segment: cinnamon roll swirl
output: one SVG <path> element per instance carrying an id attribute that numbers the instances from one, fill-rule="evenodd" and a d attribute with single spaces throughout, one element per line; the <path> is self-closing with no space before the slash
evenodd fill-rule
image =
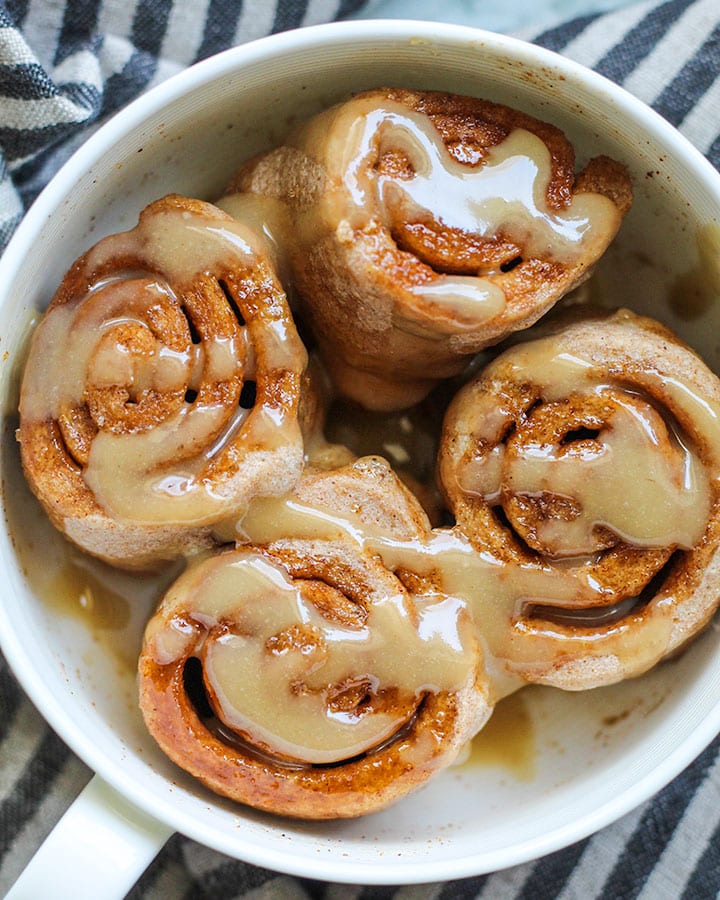
<path id="1" fill-rule="evenodd" d="M 240 511 L 257 494 L 283 494 L 297 481 L 303 465 L 303 444 L 297 417 L 306 353 L 296 333 L 284 293 L 258 235 L 208 203 L 172 195 L 144 208 L 134 229 L 104 238 L 69 269 L 33 337 L 21 388 L 19 438 L 25 475 L 55 525 L 82 549 L 118 566 L 144 567 L 211 543 L 212 524 Z"/>
<path id="2" fill-rule="evenodd" d="M 343 393 L 370 408 L 387 410 L 408 407 L 423 397 L 437 380 L 460 372 L 471 354 L 534 322 L 562 296 L 583 280 L 611 241 L 631 203 L 631 187 L 625 168 L 607 157 L 596 157 L 576 176 L 573 147 L 557 128 L 510 108 L 474 98 L 427 91 L 385 89 L 366 92 L 315 117 L 288 137 L 285 145 L 245 164 L 228 189 L 279 198 L 292 208 L 293 228 L 288 258 L 304 311 L 335 382 Z"/>
<path id="3" fill-rule="evenodd" d="M 310 472 L 298 498 L 316 509 L 306 520 L 305 536 L 244 545 L 207 559 L 186 572 L 169 591 L 147 628 L 140 664 L 140 703 L 148 728 L 169 757 L 216 792 L 264 810 L 289 816 L 319 819 L 353 817 L 387 807 L 452 762 L 465 742 L 483 725 L 491 709 L 478 641 L 463 602 L 386 568 L 379 557 L 340 535 L 316 537 L 313 532 L 327 530 L 321 511 L 326 503 L 331 516 L 354 509 L 354 520 L 404 538 L 427 524 L 423 514 L 381 461 L 365 460 L 336 473 Z M 267 500 L 247 513 L 248 526 L 263 531 L 261 507 L 267 506 L 269 532 L 288 525 L 275 515 L 278 501 Z M 369 490 L 363 490 L 363 468 L 368 476 Z M 361 494 L 367 502 L 357 507 Z"/>
<path id="4" fill-rule="evenodd" d="M 720 601 L 720 381 L 691 350 L 657 322 L 624 311 L 571 325 L 556 333 L 517 345 L 499 356 L 454 398 L 444 424 L 439 461 L 440 481 L 460 532 L 469 539 L 477 551 L 506 569 L 504 577 L 485 582 L 485 596 L 469 600 L 477 621 L 493 645 L 491 652 L 526 680 L 575 689 L 610 683 L 641 673 L 685 644 L 707 624 Z"/>

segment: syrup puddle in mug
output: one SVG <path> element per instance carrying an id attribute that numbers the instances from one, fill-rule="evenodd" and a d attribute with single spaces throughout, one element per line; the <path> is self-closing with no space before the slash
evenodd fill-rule
<path id="1" fill-rule="evenodd" d="M 152 574 L 124 572 L 84 554 L 68 542 L 51 524 L 27 485 L 21 468 L 19 446 L 14 438 L 18 420 L 7 417 L 3 437 L 2 481 L 6 516 L 12 541 L 21 569 L 30 588 L 51 614 L 76 620 L 88 630 L 93 640 L 114 656 L 123 671 L 135 672 L 145 623 L 165 590 L 179 573 L 182 564 L 170 566 Z"/>
<path id="2" fill-rule="evenodd" d="M 534 722 L 527 704 L 527 696 L 524 689 L 502 699 L 496 706 L 485 726 L 471 742 L 465 758 L 458 764 L 464 767 L 498 767 L 506 771 L 518 781 L 529 782 L 534 779 L 537 769 L 537 748 Z"/>

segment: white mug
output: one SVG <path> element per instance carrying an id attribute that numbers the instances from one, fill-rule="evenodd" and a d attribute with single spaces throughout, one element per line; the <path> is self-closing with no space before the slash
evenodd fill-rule
<path id="1" fill-rule="evenodd" d="M 559 125 L 584 157 L 605 152 L 629 165 L 637 198 L 616 242 L 597 269 L 596 284 L 605 297 L 668 322 L 718 370 L 719 303 L 692 319 L 672 297 L 673 284 L 699 267 L 698 241 L 707 240 L 720 209 L 720 176 L 684 138 L 644 105 L 598 75 L 545 50 L 506 37 L 434 22 L 366 21 L 314 27 L 277 35 L 226 52 L 184 71 L 135 101 L 93 135 L 53 180 L 27 214 L 0 264 L 0 327 L 5 438 L 2 461 L 7 515 L 0 532 L 3 589 L 0 599 L 0 639 L 5 655 L 27 693 L 58 734 L 97 774 L 47 840 L 9 895 L 13 898 L 43 896 L 49 872 L 64 872 L 52 885 L 54 898 L 117 898 L 123 896 L 172 832 L 177 831 L 231 856 L 275 870 L 331 881 L 388 884 L 431 882 L 489 872 L 543 855 L 589 835 L 642 802 L 676 776 L 720 730 L 720 635 L 711 627 L 683 656 L 639 679 L 585 694 L 565 694 L 549 688 L 525 688 L 518 696 L 516 714 L 525 717 L 532 754 L 525 771 L 507 769 L 507 761 L 469 758 L 389 810 L 359 820 L 317 823 L 274 818 L 216 797 L 164 758 L 145 730 L 136 704 L 134 671 L 85 623 L 39 595 L 23 568 L 34 564 L 22 544 L 27 530 L 17 525 L 17 455 L 12 435 L 23 350 L 34 313 L 47 304 L 68 265 L 102 235 L 132 227 L 142 206 L 171 191 L 214 200 L 240 161 L 280 140 L 291 123 L 360 89 L 384 85 L 449 90 L 507 103 Z M 127 656 L 136 654 L 150 600 L 143 597 L 125 628 Z"/>

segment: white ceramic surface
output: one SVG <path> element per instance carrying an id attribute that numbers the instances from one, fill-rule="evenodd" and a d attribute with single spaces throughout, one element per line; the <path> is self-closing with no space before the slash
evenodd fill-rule
<path id="1" fill-rule="evenodd" d="M 12 525 L 0 533 L 0 640 L 9 662 L 37 707 L 77 754 L 132 805 L 157 820 L 156 845 L 173 829 L 251 863 L 310 877 L 360 883 L 408 883 L 457 878 L 509 866 L 560 848 L 604 826 L 657 791 L 686 766 L 720 729 L 720 634 L 712 627 L 685 655 L 640 680 L 576 696 L 540 688 L 525 689 L 513 703 L 525 736 L 496 757 L 498 762 L 474 760 L 456 767 L 388 811 L 359 820 L 316 824 L 277 819 L 218 800 L 165 759 L 145 732 L 136 705 L 132 664 L 150 599 L 139 597 L 134 616 L 120 629 L 96 627 L 35 596 L 39 576 L 53 567 L 61 550 L 51 528 L 37 519 L 19 478 L 13 435 L 19 365 L 33 313 L 47 303 L 68 264 L 101 235 L 132 226 L 142 206 L 169 191 L 215 199 L 240 160 L 279 140 L 292 122 L 358 89 L 386 84 L 452 90 L 505 102 L 555 122 L 575 141 L 580 157 L 605 152 L 628 163 L 636 185 L 636 205 L 594 279 L 598 297 L 650 313 L 672 325 L 718 369 L 720 300 L 693 318 L 675 305 L 676 287 L 682 277 L 700 285 L 698 240 L 714 240 L 720 212 L 720 175 L 671 128 L 634 99 L 596 75 L 550 53 L 504 37 L 432 22 L 346 22 L 282 34 L 225 53 L 182 73 L 132 104 L 89 140 L 36 201 L 0 264 L 0 347 L 5 434 L 2 463 L 6 507 Z"/>

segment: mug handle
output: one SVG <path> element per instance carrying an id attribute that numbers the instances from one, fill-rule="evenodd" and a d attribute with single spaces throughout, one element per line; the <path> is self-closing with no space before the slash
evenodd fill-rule
<path id="1" fill-rule="evenodd" d="M 95 775 L 66 812 L 32 858 L 6 896 L 5 900 L 35 900 L 39 897 L 51 896 L 55 900 L 122 900 L 171 835 L 172 829 L 137 808 Z"/>

